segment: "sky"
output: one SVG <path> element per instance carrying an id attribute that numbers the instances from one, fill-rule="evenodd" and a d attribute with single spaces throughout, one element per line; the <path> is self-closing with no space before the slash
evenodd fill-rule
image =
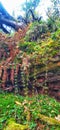
<path id="1" fill-rule="evenodd" d="M 26 1 L 24 0 L 0 0 L 3 4 L 7 11 L 12 15 L 12 14 L 14 10 L 15 16 L 16 18 L 19 14 L 22 15 L 23 13 L 21 10 L 21 5 Z M 47 7 L 51 6 L 51 4 L 50 0 L 40 0 L 42 1 L 37 9 L 37 13 L 40 12 L 38 13 L 44 17 L 44 19 L 46 19 L 46 15 Z"/>

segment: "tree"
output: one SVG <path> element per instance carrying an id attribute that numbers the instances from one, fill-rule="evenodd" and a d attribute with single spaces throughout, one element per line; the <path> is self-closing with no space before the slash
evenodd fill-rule
<path id="1" fill-rule="evenodd" d="M 2 29 L 4 31 L 2 32 L 9 33 L 11 32 L 9 31 L 11 27 L 11 30 L 15 29 L 13 30 L 18 31 L 19 28 L 23 29 L 24 28 L 24 24 L 22 22 L 22 24 L 18 22 L 16 22 L 15 18 L 10 15 L 4 7 L 2 3 L 0 1 L 0 29 Z M 8 28 L 9 28 L 9 29 L 8 29 Z"/>
<path id="2" fill-rule="evenodd" d="M 33 20 L 36 20 L 41 19 L 35 16 L 35 11 L 40 2 L 40 0 L 28 0 L 30 1 L 26 0 L 22 6 L 22 9 L 25 13 L 25 19 L 26 23 L 30 22 L 31 17 L 31 15 Z M 29 18 L 30 18 L 30 19 L 29 20 Z"/>
<path id="3" fill-rule="evenodd" d="M 23 11 L 27 12 L 29 9 L 33 10 L 34 11 L 37 7 L 40 2 L 40 0 L 28 0 L 30 1 L 26 0 L 22 6 Z"/>
<path id="4" fill-rule="evenodd" d="M 53 4 L 53 16 L 55 20 L 57 18 L 60 17 L 60 0 L 51 0 Z"/>
<path id="5" fill-rule="evenodd" d="M 48 24 L 49 30 L 54 31 L 55 31 L 59 28 L 60 24 L 59 25 L 60 21 L 60 7 L 59 9 L 60 4 L 60 0 L 51 0 L 52 4 L 50 8 L 48 8 L 47 15 L 49 19 L 48 20 Z"/>
<path id="6" fill-rule="evenodd" d="M 51 18 L 55 20 L 59 18 L 60 16 L 60 0 L 51 0 L 52 4 L 51 8 L 48 8 L 48 13 L 50 17 L 51 15 Z"/>
<path id="7" fill-rule="evenodd" d="M 32 0 L 28 1 L 26 0 L 26 2 L 23 8 L 25 12 L 26 15 L 25 18 L 21 16 L 19 16 L 17 20 L 8 13 L 0 1 L 0 29 L 1 29 L 6 33 L 10 33 L 9 29 L 10 31 L 10 27 L 12 31 L 12 29 L 18 31 L 19 28 L 23 29 L 27 26 L 25 25 L 29 25 L 27 24 L 31 22 L 29 18 L 30 18 L 31 15 L 32 17 L 32 21 L 36 21 L 37 19 L 38 23 L 41 19 L 41 17 L 36 17 L 34 13 L 36 8 L 37 7 L 40 0 L 34 1 L 36 0 Z"/>

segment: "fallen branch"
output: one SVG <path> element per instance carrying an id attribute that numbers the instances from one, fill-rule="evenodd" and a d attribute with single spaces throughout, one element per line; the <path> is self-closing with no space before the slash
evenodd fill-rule
<path id="1" fill-rule="evenodd" d="M 19 28 L 23 29 L 24 27 L 25 26 L 20 24 L 22 23 L 18 23 L 14 21 L 6 19 L 7 18 L 1 17 L 0 18 L 0 24 L 3 24 L 8 26 L 11 27 L 17 31 L 18 31 Z"/>
<path id="2" fill-rule="evenodd" d="M 48 123 L 46 124 L 52 125 L 56 125 L 60 126 L 60 121 L 54 118 L 45 116 L 46 115 L 40 114 L 37 116 L 43 121 Z"/>

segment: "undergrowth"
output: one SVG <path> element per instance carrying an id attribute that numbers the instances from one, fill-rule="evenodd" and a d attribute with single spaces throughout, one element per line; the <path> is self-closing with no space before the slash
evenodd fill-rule
<path id="1" fill-rule="evenodd" d="M 27 124 L 29 127 L 29 129 L 27 130 L 37 130 L 38 128 L 38 127 L 42 130 L 59 130 L 60 126 L 59 122 L 58 124 L 53 123 L 53 119 L 55 122 L 55 118 L 58 117 L 59 113 L 60 115 L 60 103 L 55 100 L 56 99 L 51 98 L 46 95 L 38 95 L 31 97 L 27 97 L 29 96 L 24 97 L 19 95 L 4 93 L 2 94 L 0 94 L 0 130 L 2 130 L 7 126 L 7 122 L 12 118 L 16 121 L 15 122 L 23 125 Z M 51 119 L 52 117 L 52 123 L 53 124 L 49 123 Z M 48 122 L 46 119 L 47 116 Z M 41 116 L 43 116 L 43 120 L 42 118 Z M 59 120 L 56 121 L 59 121 L 60 122 Z"/>

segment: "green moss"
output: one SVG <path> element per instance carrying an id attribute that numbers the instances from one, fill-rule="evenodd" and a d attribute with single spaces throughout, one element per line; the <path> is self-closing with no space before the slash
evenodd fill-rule
<path id="1" fill-rule="evenodd" d="M 44 115 L 40 114 L 37 116 L 41 118 L 40 119 L 44 121 L 44 122 L 48 122 L 46 123 L 52 125 L 56 125 L 60 126 L 60 121 L 54 118 L 48 117 Z"/>
<path id="2" fill-rule="evenodd" d="M 6 128 L 3 129 L 6 130 L 27 130 L 28 129 L 28 125 L 23 125 L 19 124 L 12 120 L 9 120 L 9 122 Z"/>

